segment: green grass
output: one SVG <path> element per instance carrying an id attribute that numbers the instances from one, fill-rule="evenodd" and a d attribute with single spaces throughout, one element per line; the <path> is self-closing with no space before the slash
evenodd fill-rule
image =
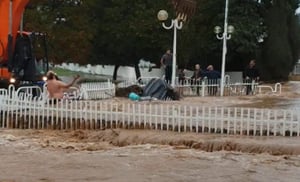
<path id="1" fill-rule="evenodd" d="M 77 72 L 61 68 L 54 68 L 53 71 L 59 76 L 70 76 L 79 75 L 77 74 L 82 75 L 86 73 L 81 72 Z"/>
<path id="2" fill-rule="evenodd" d="M 80 75 L 81 78 L 80 79 L 78 82 L 78 83 L 91 82 L 106 82 L 107 80 L 108 79 L 100 76 L 102 75 L 95 75 L 89 74 L 82 72 L 78 72 L 65 69 L 61 68 L 54 68 L 53 70 L 58 76 L 59 77 L 74 77 L 76 75 Z"/>

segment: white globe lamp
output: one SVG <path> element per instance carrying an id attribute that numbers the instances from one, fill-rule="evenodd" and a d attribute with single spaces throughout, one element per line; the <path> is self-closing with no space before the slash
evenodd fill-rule
<path id="1" fill-rule="evenodd" d="M 160 10 L 157 15 L 158 20 L 161 21 L 166 21 L 168 18 L 168 14 L 166 10 Z"/>

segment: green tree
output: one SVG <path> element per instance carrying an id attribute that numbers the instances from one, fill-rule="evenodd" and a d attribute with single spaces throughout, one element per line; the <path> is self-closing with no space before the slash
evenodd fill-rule
<path id="1" fill-rule="evenodd" d="M 204 66 L 212 64 L 219 70 L 221 66 L 222 46 L 222 41 L 218 40 L 213 31 L 216 25 L 223 27 L 224 19 L 224 15 L 225 1 L 221 0 L 217 0 L 213 1 L 209 0 L 198 0 L 198 7 L 195 15 L 187 26 L 187 31 L 181 36 L 185 36 L 184 40 L 189 40 L 189 42 L 179 46 L 186 47 L 188 45 L 192 45 L 186 53 L 181 53 L 189 56 L 190 61 L 189 66 L 199 63 Z M 264 31 L 264 26 L 260 24 L 263 21 L 259 13 L 259 8 L 254 0 L 229 0 L 229 14 L 228 21 L 229 25 L 233 25 L 235 27 L 235 31 L 232 36 L 232 37 L 228 42 L 228 50 L 226 63 L 226 70 L 241 70 L 248 59 L 255 56 L 256 52 L 259 47 L 257 39 Z"/>
<path id="2" fill-rule="evenodd" d="M 69 60 L 73 62 L 77 62 L 82 64 L 86 64 L 91 53 L 92 46 L 91 41 L 94 37 L 95 33 L 94 23 L 94 17 L 90 10 L 97 4 L 97 1 L 88 1 L 74 0 L 67 1 L 51 0 L 53 1 L 45 0 L 32 0 L 28 8 L 26 9 L 24 19 L 26 30 L 45 32 L 48 34 L 48 43 L 50 60 L 56 63 L 60 63 Z"/>
<path id="3" fill-rule="evenodd" d="M 235 27 L 235 31 L 228 43 L 228 49 L 226 61 L 226 70 L 237 70 L 242 71 L 250 59 L 258 59 L 258 65 L 265 80 L 277 79 L 286 79 L 293 67 L 295 62 L 299 56 L 299 48 L 300 38 L 299 23 L 294 13 L 298 5 L 297 0 L 289 0 L 285 1 L 275 0 L 266 0 L 260 2 L 253 0 L 229 0 L 229 12 L 228 23 Z M 179 47 L 181 47 L 178 52 L 179 57 L 186 56 L 183 59 L 188 61 L 190 68 L 194 63 L 199 63 L 204 66 L 212 63 L 219 70 L 221 65 L 222 42 L 217 40 L 212 31 L 215 25 L 219 25 L 223 28 L 225 1 L 221 0 L 209 1 L 211 0 L 198 0 L 198 7 L 197 12 L 191 21 L 180 34 Z"/>
<path id="4" fill-rule="evenodd" d="M 267 1 L 263 1 L 264 5 L 264 10 L 263 15 L 267 28 L 266 37 L 262 46 L 262 49 L 260 62 L 263 69 L 262 73 L 264 78 L 268 80 L 276 80 L 287 79 L 289 74 L 292 70 L 295 63 L 299 59 L 300 37 L 300 30 L 299 24 L 295 11 L 298 7 L 298 0 L 289 0 L 283 1 L 277 0 L 269 1 L 265 0 Z"/>
<path id="5" fill-rule="evenodd" d="M 136 74 L 138 78 L 140 74 L 138 68 L 139 59 L 145 59 L 153 62 L 158 63 L 160 58 L 160 54 L 168 47 L 172 44 L 170 40 L 171 38 L 170 33 L 166 31 L 162 31 L 162 28 L 156 17 L 157 12 L 164 7 L 168 8 L 168 0 L 138 0 L 134 1 L 130 0 L 107 0 L 101 3 L 101 11 L 96 11 L 98 24 L 97 31 L 97 35 L 93 42 L 94 48 L 92 60 L 96 64 L 107 64 L 116 65 L 116 72 L 119 65 L 132 65 L 136 67 Z"/>
<path id="6" fill-rule="evenodd" d="M 161 9 L 166 9 L 169 13 L 169 21 L 165 23 L 170 23 L 170 18 L 174 18 L 174 8 L 171 0 L 101 0 L 71 0 L 67 1 L 59 0 L 31 0 L 31 8 L 26 10 L 25 17 L 25 27 L 29 30 L 36 30 L 49 33 L 50 59 L 57 63 L 69 60 L 83 64 L 103 64 L 118 65 L 131 65 L 137 67 L 138 61 L 143 58 L 158 65 L 162 53 L 168 48 L 172 48 L 173 40 L 173 31 L 164 29 L 156 18 L 157 12 Z M 298 5 L 297 0 L 261 0 L 261 4 L 255 0 L 229 0 L 229 17 L 228 22 L 235 27 L 235 31 L 228 43 L 228 51 L 226 63 L 226 70 L 243 70 L 248 61 L 253 58 L 258 59 L 258 65 L 265 79 L 286 79 L 298 57 L 299 51 L 299 24 L 294 13 Z M 197 0 L 197 9 L 193 17 L 183 25 L 183 29 L 178 31 L 177 59 L 180 66 L 191 68 L 196 62 L 204 66 L 212 64 L 219 70 L 221 66 L 222 42 L 216 39 L 213 29 L 217 24 L 223 28 L 225 0 Z M 139 70 L 135 69 L 138 77 Z"/>

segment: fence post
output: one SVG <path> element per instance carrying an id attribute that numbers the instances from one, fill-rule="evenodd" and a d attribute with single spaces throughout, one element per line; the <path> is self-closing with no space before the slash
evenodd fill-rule
<path id="1" fill-rule="evenodd" d="M 240 116 L 240 135 L 243 135 L 243 125 L 244 119 L 243 121 L 244 117 L 244 108 L 241 108 L 240 113 L 241 111 Z"/>
<path id="2" fill-rule="evenodd" d="M 205 81 L 208 79 L 204 78 L 201 83 L 201 94 L 203 98 L 205 95 L 205 86 L 206 88 Z"/>
<path id="3" fill-rule="evenodd" d="M 285 136 L 286 131 L 285 133 L 286 127 L 286 110 L 284 110 L 283 121 L 283 129 L 282 127 L 283 136 Z"/>
<path id="4" fill-rule="evenodd" d="M 196 133 L 200 132 L 198 131 L 199 125 L 199 120 L 198 122 L 199 116 L 199 108 L 197 105 L 196 110 L 196 114 L 195 118 L 196 126 Z"/>

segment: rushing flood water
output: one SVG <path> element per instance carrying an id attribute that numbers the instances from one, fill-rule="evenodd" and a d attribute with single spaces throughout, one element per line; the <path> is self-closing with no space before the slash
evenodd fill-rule
<path id="1" fill-rule="evenodd" d="M 215 106 L 220 106 L 243 107 L 261 108 L 276 109 L 300 109 L 300 82 L 288 82 L 282 84 L 282 95 L 264 94 L 260 94 L 248 96 L 239 96 L 217 97 L 187 97 L 177 103 L 181 103 L 193 105 L 199 105 L 199 104 Z"/>
<path id="2" fill-rule="evenodd" d="M 255 141 L 266 146 L 281 147 L 283 152 L 293 148 L 300 154 L 300 147 L 294 148 L 299 142 L 285 138 L 279 138 L 278 144 L 275 139 L 260 138 L 262 139 L 224 137 L 216 136 L 185 134 L 176 134 L 168 132 L 135 131 L 121 130 L 96 132 L 86 131 L 75 131 L 71 132 L 55 131 L 35 131 L 29 130 L 23 131 L 8 130 L 0 132 L 0 170 L 0 181 L 14 182 L 23 181 L 71 182 L 78 181 L 106 181 L 110 182 L 137 181 L 155 181 L 159 182 L 172 181 L 207 181 L 211 182 L 254 181 L 283 181 L 296 182 L 300 180 L 300 155 L 269 155 L 268 152 L 269 148 L 262 145 L 258 148 L 255 147 Z M 187 142 L 191 140 L 202 142 L 210 141 L 212 143 L 203 148 L 209 151 L 215 145 L 225 144 L 222 151 L 210 152 L 189 148 Z M 238 151 L 229 151 L 239 144 L 246 150 L 242 153 Z M 126 145 L 121 148 L 117 145 Z"/>
<path id="3" fill-rule="evenodd" d="M 73 131 L 54 131 L 46 130 L 42 131 L 24 130 L 0 130 L 0 182 L 39 181 L 44 182 L 104 181 L 111 182 L 136 181 L 153 181 L 157 182 L 180 181 L 230 182 L 235 181 L 283 181 L 296 182 L 300 181 L 300 139 L 295 137 L 250 137 L 194 134 L 190 133 L 178 133 L 159 131 L 137 130 Z M 188 97 L 179 101 L 165 103 L 241 107 L 278 108 L 285 109 L 300 109 L 300 82 L 290 82 L 283 85 L 283 92 L 281 96 L 263 95 L 236 97 Z M 131 102 L 126 99 L 117 99 L 121 102 Z"/>
<path id="4" fill-rule="evenodd" d="M 253 144 L 248 146 L 248 152 L 226 151 L 209 152 L 193 149 L 189 149 L 182 141 L 191 139 L 206 141 L 214 141 L 215 145 L 231 141 L 234 147 L 234 138 L 212 136 L 184 134 L 183 135 L 165 132 L 158 132 L 124 131 L 120 130 L 114 131 L 94 132 L 84 131 L 68 132 L 56 131 L 35 131 L 27 130 L 25 131 L 7 130 L 1 131 L 0 148 L 0 181 L 10 182 L 25 181 L 69 182 L 78 181 L 103 181 L 112 182 L 135 181 L 155 181 L 159 182 L 170 181 L 192 181 L 224 182 L 241 181 L 283 181 L 296 182 L 300 180 L 300 155 L 271 155 L 267 153 L 268 149 L 263 152 L 264 146 L 261 149 L 263 153 L 259 152 L 259 154 L 255 152 L 255 139 L 259 143 L 269 145 L 275 144 L 276 140 L 245 138 L 241 138 L 235 141 L 237 142 L 245 139 L 245 143 Z M 288 138 L 280 138 L 281 144 L 285 141 L 290 144 L 280 145 L 282 148 L 294 146 Z M 128 145 L 121 147 L 117 147 L 118 144 L 123 145 L 122 142 L 125 142 L 138 145 Z M 159 143 L 161 144 L 141 144 L 148 140 Z M 173 142 L 173 146 L 167 145 L 160 145 L 165 142 Z M 229 149 L 230 145 L 228 142 L 223 149 Z M 205 149 L 210 150 L 210 144 Z M 118 135 L 113 134 L 116 131 Z"/>

